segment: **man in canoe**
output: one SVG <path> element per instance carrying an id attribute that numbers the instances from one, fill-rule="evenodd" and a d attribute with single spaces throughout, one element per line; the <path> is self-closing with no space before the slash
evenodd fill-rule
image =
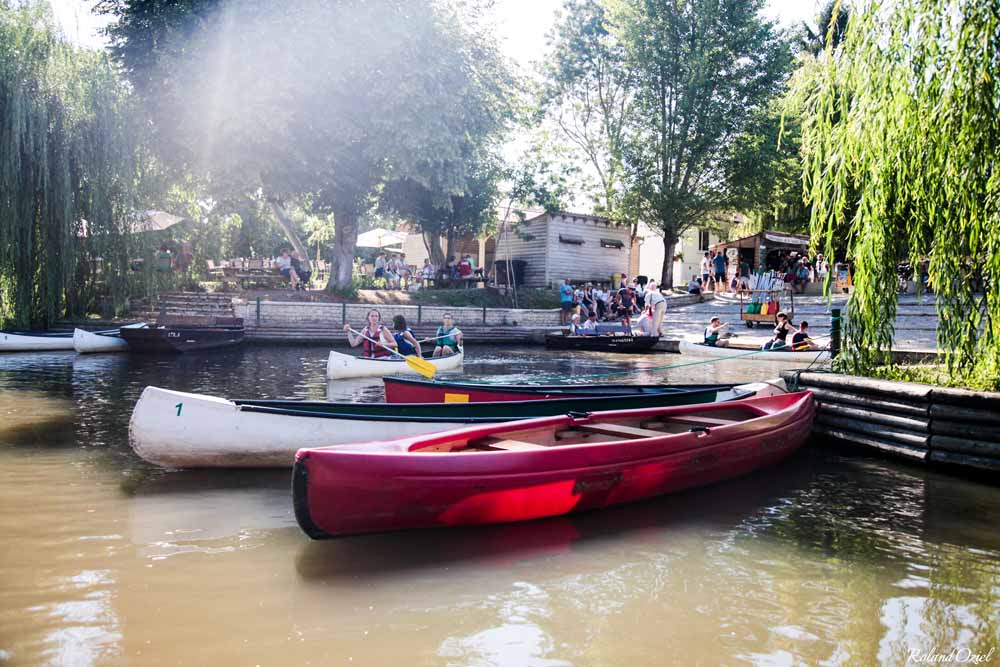
<path id="1" fill-rule="evenodd" d="M 708 346 L 721 347 L 727 347 L 729 343 L 728 339 L 720 338 L 720 333 L 728 324 L 722 323 L 720 317 L 711 318 L 709 326 L 705 329 L 704 336 L 704 344 Z"/>
<path id="2" fill-rule="evenodd" d="M 810 338 L 808 330 L 809 326 L 807 321 L 802 321 L 799 326 L 799 330 L 792 334 L 792 349 L 796 351 L 809 350 L 819 350 L 819 346 Z"/>
<path id="3" fill-rule="evenodd" d="M 365 358 L 380 358 L 390 356 L 390 349 L 397 349 L 396 341 L 388 327 L 382 324 L 379 311 L 374 309 L 368 312 L 366 326 L 361 330 L 360 335 L 356 334 L 350 324 L 345 324 L 344 329 L 347 334 L 349 343 L 352 348 L 362 344 Z"/>
<path id="4" fill-rule="evenodd" d="M 435 346 L 433 357 L 447 356 L 457 352 L 462 345 L 463 338 L 463 334 L 455 325 L 451 314 L 446 312 L 443 316 L 442 326 L 438 328 L 436 335 Z"/>

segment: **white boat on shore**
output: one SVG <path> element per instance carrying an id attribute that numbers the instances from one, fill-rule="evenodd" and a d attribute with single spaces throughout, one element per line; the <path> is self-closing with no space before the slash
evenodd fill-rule
<path id="1" fill-rule="evenodd" d="M 116 352 L 128 350 L 128 343 L 120 336 L 120 329 L 107 332 L 91 332 L 79 329 L 74 329 L 72 340 L 74 349 L 80 354 L 106 352 Z M 120 328 L 142 328 L 148 325 L 144 322 L 124 326 Z"/>
<path id="2" fill-rule="evenodd" d="M 777 351 L 763 350 L 751 347 L 743 347 L 735 345 L 727 346 L 712 346 L 681 340 L 679 347 L 680 354 L 691 356 L 724 359 L 739 359 L 745 361 L 768 361 L 791 362 L 805 364 L 819 363 L 829 361 L 831 356 L 828 350 L 815 350 L 793 351 L 789 349 Z"/>
<path id="3" fill-rule="evenodd" d="M 497 404 L 481 403 L 404 404 L 342 403 L 255 400 L 237 401 L 210 396 L 173 391 L 150 386 L 145 389 L 136 404 L 129 423 L 129 440 L 134 451 L 144 460 L 163 467 L 184 468 L 221 467 L 245 468 L 266 467 L 292 467 L 296 450 L 303 448 L 369 442 L 456 429 L 478 423 L 491 423 L 524 417 L 489 417 Z M 716 400 L 733 400 L 751 395 L 762 396 L 785 393 L 781 379 L 738 386 L 717 393 Z M 534 407 L 525 405 L 526 412 Z"/>
<path id="4" fill-rule="evenodd" d="M 381 377 L 393 375 L 418 375 L 417 371 L 410 367 L 403 358 L 395 356 L 375 359 L 362 357 L 330 351 L 327 366 L 327 379 L 335 379 L 369 377 Z M 461 368 L 464 360 L 464 350 L 460 349 L 457 353 L 451 355 L 439 357 L 423 357 L 432 364 L 438 372 L 455 370 Z"/>

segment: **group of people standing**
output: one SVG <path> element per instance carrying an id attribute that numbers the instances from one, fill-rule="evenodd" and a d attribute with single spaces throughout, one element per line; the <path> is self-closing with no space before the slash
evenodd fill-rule
<path id="1" fill-rule="evenodd" d="M 418 340 L 408 326 L 405 317 L 401 315 L 394 316 L 392 329 L 382 323 L 380 311 L 373 309 L 367 313 L 365 326 L 358 332 L 349 323 L 344 325 L 344 330 L 347 334 L 349 344 L 353 347 L 362 346 L 365 358 L 382 358 L 392 356 L 424 356 L 421 343 L 434 342 L 432 357 L 448 356 L 461 349 L 463 342 L 463 334 L 455 324 L 451 313 L 445 313 L 442 318 L 442 322 L 433 338 Z"/>
<path id="2" fill-rule="evenodd" d="M 395 254 L 390 256 L 381 251 L 376 258 L 374 264 L 374 277 L 376 280 L 381 279 L 385 280 L 389 289 L 400 289 L 404 284 L 408 283 L 411 277 L 411 271 L 408 264 L 406 263 L 404 254 Z"/>
<path id="3" fill-rule="evenodd" d="M 560 287 L 561 325 L 569 326 L 571 334 L 586 335 L 596 334 L 599 322 L 620 322 L 627 330 L 643 335 L 657 336 L 662 335 L 662 324 L 665 316 L 666 300 L 654 280 L 644 284 L 637 279 L 627 282 L 627 276 L 622 276 L 622 287 L 612 290 L 608 284 L 595 285 L 589 282 L 575 287 L 567 278 Z"/>

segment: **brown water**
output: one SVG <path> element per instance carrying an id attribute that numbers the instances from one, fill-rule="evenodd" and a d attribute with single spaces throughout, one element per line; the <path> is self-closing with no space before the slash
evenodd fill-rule
<path id="1" fill-rule="evenodd" d="M 0 365 L 0 662 L 21 665 L 335 665 L 905 665 L 913 650 L 923 654 L 965 649 L 984 655 L 1000 644 L 1000 488 L 890 462 L 811 447 L 777 468 L 738 481 L 616 509 L 565 518 L 490 528 L 392 534 L 311 543 L 294 524 L 286 472 L 159 471 L 138 461 L 127 446 L 127 422 L 133 402 L 146 384 L 233 396 L 379 398 L 378 383 L 324 384 L 322 348 L 248 349 L 174 358 L 56 354 L 7 355 Z M 587 353 L 568 361 L 541 350 L 472 349 L 466 375 L 514 378 L 680 362 L 680 357 L 625 358 Z M 777 368 L 731 362 L 672 370 L 671 380 L 741 380 L 774 376 Z"/>

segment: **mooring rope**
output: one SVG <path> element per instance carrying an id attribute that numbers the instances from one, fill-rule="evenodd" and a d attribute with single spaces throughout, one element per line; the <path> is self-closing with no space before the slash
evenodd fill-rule
<path id="1" fill-rule="evenodd" d="M 752 350 L 742 354 L 723 357 L 708 358 L 684 363 L 642 368 L 626 369 L 615 371 L 568 376 L 564 375 L 535 377 L 525 384 L 536 383 L 546 381 L 572 379 L 609 377 L 637 373 L 659 371 L 694 366 L 741 358 L 757 354 L 766 353 L 772 350 Z M 827 350 L 818 350 L 816 356 L 807 368 L 811 368 Z M 486 384 L 503 384 L 503 382 L 495 382 L 486 380 L 479 383 Z M 821 335 L 812 339 L 815 340 L 829 337 L 829 335 Z M 777 350 L 781 351 L 792 351 L 790 350 Z"/>

